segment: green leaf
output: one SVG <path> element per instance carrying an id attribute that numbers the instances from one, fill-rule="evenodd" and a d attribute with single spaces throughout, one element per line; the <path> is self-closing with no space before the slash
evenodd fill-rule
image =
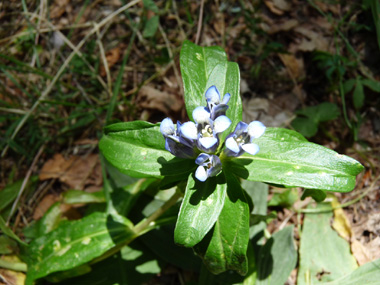
<path id="1" fill-rule="evenodd" d="M 154 15 L 147 21 L 145 27 L 143 31 L 143 37 L 145 38 L 149 38 L 154 36 L 155 35 L 158 28 L 159 22 L 159 17 L 158 15 Z"/>
<path id="2" fill-rule="evenodd" d="M 364 79 L 360 81 L 362 82 L 361 83 L 370 89 L 376 92 L 379 92 L 380 94 L 380 82 L 378 81 L 377 81 L 370 79 Z"/>
<path id="3" fill-rule="evenodd" d="M 280 193 L 274 193 L 274 194 L 268 204 L 268 206 L 275 207 L 279 206 L 282 207 L 291 207 L 298 199 L 298 192 L 294 189 L 288 189 Z"/>
<path id="4" fill-rule="evenodd" d="M 364 102 L 364 93 L 363 86 L 361 82 L 362 81 L 357 80 L 356 83 L 356 85 L 353 94 L 353 103 L 355 108 L 358 109 L 359 109 L 363 106 Z"/>
<path id="5" fill-rule="evenodd" d="M 258 271 L 256 285 L 267 284 L 285 284 L 291 272 L 295 268 L 297 261 L 297 252 L 294 245 L 293 234 L 294 226 L 289 226 L 275 233 L 260 250 L 259 258 L 256 262 Z"/>
<path id="6" fill-rule="evenodd" d="M 343 85 L 344 94 L 346 94 L 352 90 L 355 85 L 356 81 L 356 79 L 350 79 L 346 81 L 345 81 Z"/>
<path id="7" fill-rule="evenodd" d="M 237 271 L 239 274 L 244 276 L 248 272 L 247 252 L 249 237 L 249 207 L 245 196 L 241 187 L 240 182 L 235 176 L 227 171 L 224 172 L 227 182 L 227 194 L 225 197 L 224 207 L 219 216 L 212 233 L 208 237 L 212 239 L 206 238 L 199 244 L 195 248 L 196 253 L 201 256 L 207 268 L 214 274 L 219 274 L 229 269 Z"/>
<path id="8" fill-rule="evenodd" d="M 24 254 L 24 258 L 27 259 L 28 269 L 26 284 L 32 284 L 34 279 L 35 280 L 54 272 L 71 269 L 83 264 L 101 255 L 116 245 L 134 238 L 134 234 L 129 227 L 113 221 L 111 217 L 103 213 L 95 213 L 80 220 L 62 223 L 57 229 L 32 241 Z"/>
<path id="9" fill-rule="evenodd" d="M 301 200 L 304 200 L 305 198 L 310 196 L 311 197 L 317 202 L 323 202 L 326 197 L 327 196 L 325 191 L 313 189 L 305 189 L 301 197 Z"/>
<path id="10" fill-rule="evenodd" d="M 321 281 L 325 282 L 332 281 L 340 277 L 348 274 L 355 270 L 357 266 L 356 262 L 350 251 L 350 247 L 347 241 L 342 238 L 331 228 L 330 223 L 332 212 L 322 212 L 318 213 L 309 213 L 305 215 L 301 238 L 300 249 L 300 263 L 297 280 L 297 284 L 301 285 L 306 284 L 317 284 Z M 319 204 L 316 210 L 326 210 L 327 204 Z"/>
<path id="11" fill-rule="evenodd" d="M 180 65 L 184 88 L 184 96 L 186 108 L 190 120 L 193 120 L 192 116 L 192 112 L 197 106 L 206 106 L 205 93 L 208 80 L 215 67 L 220 63 L 228 61 L 226 55 L 223 49 L 217 46 L 211 47 L 201 47 L 196 45 L 189 41 L 185 41 L 182 46 L 180 56 Z M 221 91 L 222 86 L 216 86 Z M 221 93 L 222 97 L 225 93 Z"/>
<path id="12" fill-rule="evenodd" d="M 105 202 L 104 192 L 102 191 L 93 192 L 91 193 L 83 191 L 75 190 L 70 190 L 64 193 L 63 194 L 63 202 L 67 204 L 88 203 L 101 203 Z"/>
<path id="13" fill-rule="evenodd" d="M 6 254 L 10 254 L 16 252 L 17 248 L 17 243 L 13 240 L 5 235 L 0 235 L 0 255 Z"/>
<path id="14" fill-rule="evenodd" d="M 159 10 L 157 6 L 154 1 L 155 0 L 143 0 L 143 4 L 145 8 L 154 12 L 157 13 L 159 12 Z"/>
<path id="15" fill-rule="evenodd" d="M 225 199 L 227 185 L 218 183 L 217 177 L 208 178 L 204 183 L 194 179 L 193 174 L 190 174 L 183 199 L 174 233 L 175 242 L 186 247 L 192 247 L 201 241 L 214 225 L 223 207 Z"/>
<path id="16" fill-rule="evenodd" d="M 374 285 L 379 284 L 380 276 L 380 259 L 378 259 L 374 261 L 363 265 L 358 268 L 351 273 L 333 281 L 328 283 L 330 285 L 342 285 L 340 284 L 348 285 L 352 285 L 363 284 L 370 285 L 370 284 Z"/>
<path id="17" fill-rule="evenodd" d="M 287 136 L 281 136 L 283 129 L 277 128 L 267 128 L 266 133 L 258 139 L 254 140 L 260 147 L 260 151 L 254 156 L 246 154 L 239 157 L 225 160 L 224 164 L 240 177 L 253 181 L 259 181 L 292 187 L 303 187 L 311 189 L 327 190 L 341 192 L 346 192 L 351 190 L 355 187 L 356 177 L 363 169 L 362 165 L 354 159 L 337 153 L 324 147 L 310 142 L 300 141 L 297 137 Z M 280 135 L 274 135 L 275 132 Z"/>
<path id="18" fill-rule="evenodd" d="M 104 129 L 105 133 L 99 143 L 99 147 L 107 161 L 115 167 L 121 172 L 130 176 L 139 178 L 148 177 L 153 177 L 160 178 L 166 175 L 178 175 L 185 174 L 195 168 L 194 160 L 176 158 L 165 149 L 165 141 L 160 131 L 158 126 L 150 123 L 138 121 L 133 122 L 119 123 L 108 126 Z"/>
<path id="19" fill-rule="evenodd" d="M 300 117 L 296 117 L 291 123 L 292 127 L 303 135 L 307 137 L 312 137 L 316 134 L 318 130 L 318 126 L 316 122 L 309 118 Z"/>
<path id="20" fill-rule="evenodd" d="M 19 192 L 21 187 L 24 180 L 25 179 L 21 179 L 17 181 L 9 185 L 8 185 L 1 190 L 0 191 L 0 212 L 13 202 L 16 198 Z M 28 185 L 27 183 L 27 188 L 32 183 L 36 182 L 38 180 L 38 176 L 32 176 L 29 181 Z"/>
<path id="21" fill-rule="evenodd" d="M 25 243 L 19 239 L 19 238 L 6 224 L 2 216 L 0 214 L 0 229 L 4 234 L 20 243 L 24 245 L 26 245 L 26 243 Z"/>

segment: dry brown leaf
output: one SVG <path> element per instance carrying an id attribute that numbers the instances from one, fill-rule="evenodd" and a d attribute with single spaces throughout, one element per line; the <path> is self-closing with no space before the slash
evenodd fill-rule
<path id="1" fill-rule="evenodd" d="M 39 220 L 53 204 L 59 201 L 59 197 L 52 194 L 46 194 L 43 199 L 40 201 L 33 214 L 33 219 L 35 220 Z"/>
<path id="2" fill-rule="evenodd" d="M 380 236 L 380 212 L 378 213 L 373 213 L 368 216 L 367 225 L 367 230 L 375 234 L 375 235 Z"/>
<path id="3" fill-rule="evenodd" d="M 289 74 L 293 79 L 298 79 L 301 75 L 301 74 L 303 67 L 303 61 L 301 60 L 297 60 L 297 58 L 292 54 L 278 54 L 279 57 L 283 63 L 286 67 Z M 302 63 L 302 67 L 301 65 Z"/>
<path id="4" fill-rule="evenodd" d="M 53 4 L 51 5 L 50 9 L 50 13 L 49 15 L 51 19 L 53 19 L 61 17 L 62 15 L 66 10 L 67 5 L 69 4 L 70 0 L 55 0 Z"/>
<path id="5" fill-rule="evenodd" d="M 183 104 L 178 99 L 175 95 L 167 92 L 158 90 L 148 85 L 141 87 L 139 94 L 139 104 L 142 108 L 158 110 L 168 115 L 170 112 L 178 112 L 183 108 Z"/>
<path id="6" fill-rule="evenodd" d="M 288 31 L 298 26 L 299 24 L 299 22 L 295 19 L 288 19 L 290 20 L 275 22 L 273 22 L 267 26 L 266 25 L 265 31 L 269 34 L 273 34 L 284 31 Z"/>
<path id="7" fill-rule="evenodd" d="M 276 6 L 274 2 L 272 1 L 266 0 L 268 1 L 264 1 L 265 4 L 271 12 L 277 15 L 283 15 L 284 13 L 284 11 L 280 9 L 280 8 Z"/>
<path id="8" fill-rule="evenodd" d="M 347 217 L 344 212 L 343 208 L 338 208 L 334 210 L 334 218 L 332 226 L 338 233 L 339 235 L 347 240 L 349 240 L 352 236 L 352 231 L 349 219 Z M 341 206 L 340 205 L 340 204 L 335 196 L 332 196 L 332 200 L 331 204 L 333 208 Z"/>
<path id="9" fill-rule="evenodd" d="M 5 282 L 0 284 L 19 285 L 24 285 L 25 283 L 26 276 L 25 274 L 21 272 L 17 272 L 12 270 L 4 269 L 0 268 L 0 272 L 1 280 Z"/>
<path id="10" fill-rule="evenodd" d="M 119 61 L 121 54 L 121 50 L 119 46 L 109 50 L 106 54 L 106 59 L 108 66 L 109 69 Z M 100 74 L 103 78 L 106 74 L 106 71 L 104 65 L 101 65 L 100 68 Z"/>
<path id="11" fill-rule="evenodd" d="M 353 254 L 359 265 L 360 266 L 368 262 L 372 261 L 372 257 L 370 252 L 369 251 L 365 246 L 355 239 L 353 239 L 353 240 L 351 243 L 351 250 Z"/>
<path id="12" fill-rule="evenodd" d="M 55 154 L 53 158 L 47 161 L 42 168 L 39 176 L 40 180 L 44 180 L 48 179 L 57 178 L 62 182 L 74 189 L 82 190 L 85 184 L 92 184 L 99 185 L 103 182 L 100 174 L 99 176 L 99 167 L 100 163 L 99 158 L 97 154 L 93 154 L 83 157 L 76 156 L 72 156 L 67 160 L 60 154 Z M 91 175 L 95 175 L 92 178 Z"/>

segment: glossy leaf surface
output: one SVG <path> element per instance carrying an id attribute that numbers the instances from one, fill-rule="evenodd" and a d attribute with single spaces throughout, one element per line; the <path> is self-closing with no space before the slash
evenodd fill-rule
<path id="1" fill-rule="evenodd" d="M 243 178 L 254 181 L 260 181 L 292 187 L 295 186 L 316 189 L 344 192 L 350 191 L 354 188 L 356 180 L 356 175 L 363 170 L 363 166 L 355 160 L 351 158 L 337 153 L 331 150 L 319 145 L 305 141 L 297 134 L 288 130 L 277 128 L 268 128 L 265 134 L 254 142 L 260 146 L 260 151 L 254 156 L 247 154 L 242 155 L 236 159 L 226 161 L 230 169 Z"/>
<path id="2" fill-rule="evenodd" d="M 43 277 L 51 273 L 70 269 L 79 266 L 101 255 L 119 243 L 127 241 L 129 239 L 133 238 L 133 234 L 129 228 L 122 224 L 113 221 L 111 217 L 103 213 L 95 213 L 80 220 L 63 223 L 55 230 L 32 241 L 24 255 L 27 260 L 28 266 L 28 271 L 26 284 L 32 284 L 33 280 Z"/>
<path id="3" fill-rule="evenodd" d="M 180 57 L 180 65 L 184 88 L 184 96 L 187 112 L 190 119 L 193 120 L 192 115 L 192 111 L 197 107 L 206 105 L 205 95 L 206 87 L 210 75 L 214 69 L 219 63 L 226 62 L 227 60 L 226 54 L 222 48 L 216 46 L 212 47 L 201 47 L 189 41 L 185 41 L 182 46 Z M 217 88 L 221 88 L 218 85 Z"/>
<path id="4" fill-rule="evenodd" d="M 165 175 L 178 175 L 189 172 L 195 165 L 193 160 L 176 158 L 165 149 L 165 141 L 159 129 L 159 126 L 145 122 L 137 121 L 133 122 L 119 123 L 105 128 L 105 133 L 99 143 L 99 147 L 107 161 L 123 173 L 133 177 L 155 177 L 160 178 Z"/>
<path id="5" fill-rule="evenodd" d="M 226 183 L 218 184 L 217 178 L 215 177 L 208 178 L 205 182 L 200 182 L 194 178 L 192 174 L 189 177 L 179 214 L 174 234 L 175 243 L 188 247 L 192 247 L 201 241 L 214 225 L 219 216 L 224 204 L 226 193 Z"/>
<path id="6" fill-rule="evenodd" d="M 201 256 L 207 268 L 214 274 L 218 274 L 230 269 L 237 271 L 240 275 L 245 275 L 248 270 L 248 264 L 246 256 L 249 238 L 249 209 L 247 201 L 242 189 L 239 181 L 235 176 L 225 172 L 227 184 L 227 195 L 226 195 L 223 209 L 216 223 L 211 236 L 205 238 L 200 244 L 195 247 L 196 252 Z"/>

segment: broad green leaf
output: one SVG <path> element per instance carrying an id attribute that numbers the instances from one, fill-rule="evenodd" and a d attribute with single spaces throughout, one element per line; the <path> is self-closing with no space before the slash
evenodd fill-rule
<path id="1" fill-rule="evenodd" d="M 46 276 L 51 273 L 71 269 L 83 264 L 101 255 L 116 245 L 133 239 L 134 234 L 129 227 L 114 221 L 111 217 L 103 213 L 95 213 L 80 220 L 62 223 L 57 229 L 32 241 L 24 254 L 24 258 L 27 259 L 28 269 L 26 284 L 32 284 L 34 280 Z"/>
<path id="2" fill-rule="evenodd" d="M 214 274 L 219 274 L 229 269 L 237 271 L 239 274 L 244 276 L 248 270 L 247 256 L 246 256 L 249 238 L 249 207 L 245 196 L 241 187 L 240 182 L 235 176 L 227 171 L 224 171 L 227 183 L 227 194 L 225 198 L 224 206 L 214 227 L 212 234 L 208 235 L 212 239 L 206 238 L 194 248 L 197 254 L 201 256 L 207 268 Z"/>
<path id="3" fill-rule="evenodd" d="M 190 120 L 193 120 L 192 116 L 192 112 L 197 106 L 206 106 L 205 94 L 207 82 L 211 73 L 219 63 L 228 61 L 226 55 L 223 49 L 217 46 L 211 47 L 201 47 L 189 41 L 185 41 L 182 46 L 180 56 L 180 65 L 184 88 L 184 96 L 186 108 Z M 217 88 L 221 88 L 218 85 Z"/>
<path id="4" fill-rule="evenodd" d="M 365 79 L 361 80 L 361 83 L 370 89 L 376 92 L 380 92 L 380 82 L 378 81 L 373 80 L 369 79 Z"/>
<path id="5" fill-rule="evenodd" d="M 256 262 L 258 271 L 256 285 L 269 284 L 285 284 L 291 272 L 295 268 L 297 261 L 297 252 L 295 248 L 293 237 L 293 232 L 294 226 L 289 226 L 275 233 L 260 250 L 259 258 Z"/>
<path id="6" fill-rule="evenodd" d="M 322 202 L 326 197 L 327 196 L 325 191 L 313 189 L 305 189 L 301 197 L 301 200 L 304 200 L 305 198 L 310 196 L 311 197 L 317 202 Z"/>
<path id="7" fill-rule="evenodd" d="M 158 28 L 159 22 L 159 17 L 158 15 L 154 15 L 147 21 L 145 27 L 143 31 L 143 37 L 145 38 L 149 38 L 154 36 L 155 35 Z"/>
<path id="8" fill-rule="evenodd" d="M 57 203 L 53 204 L 40 220 L 36 223 L 38 223 L 38 231 L 37 236 L 41 236 L 48 233 L 58 227 L 58 226 L 61 221 L 62 212 L 61 209 L 61 204 L 57 202 Z"/>
<path id="9" fill-rule="evenodd" d="M 364 93 L 363 86 L 361 82 L 361 81 L 358 80 L 357 79 L 355 88 L 353 92 L 353 102 L 354 106 L 356 109 L 360 109 L 363 106 L 364 102 Z"/>
<path id="10" fill-rule="evenodd" d="M 219 185 L 217 177 L 208 178 L 204 183 L 199 181 L 190 174 L 186 188 L 185 193 L 180 210 L 174 234 L 175 243 L 188 247 L 192 247 L 201 241 L 214 225 L 219 216 L 224 204 L 227 185 L 224 183 Z"/>
<path id="11" fill-rule="evenodd" d="M 221 139 L 223 141 L 226 136 L 233 131 L 236 126 L 238 122 L 242 120 L 242 104 L 240 94 L 240 75 L 239 68 L 237 63 L 224 61 L 226 62 L 219 63 L 213 70 L 207 82 L 206 86 L 206 90 L 211 86 L 215 85 L 218 89 L 222 98 L 226 93 L 230 93 L 231 96 L 228 105 L 229 107 L 225 115 L 232 121 L 231 127 L 224 132 Z M 200 105 L 206 105 L 204 102 Z M 203 100 L 204 98 L 204 92 L 203 94 Z"/>
<path id="12" fill-rule="evenodd" d="M 313 189 L 327 190 L 341 192 L 346 192 L 351 190 L 355 187 L 356 177 L 363 169 L 362 165 L 352 158 L 336 153 L 336 152 L 316 144 L 299 140 L 290 136 L 274 136 L 273 133 L 283 133 L 283 130 L 275 128 L 268 128 L 266 133 L 261 137 L 253 141 L 260 146 L 260 151 L 254 156 L 247 154 L 223 162 L 240 177 L 253 181 L 259 181 L 292 187 L 302 187 Z"/>
<path id="13" fill-rule="evenodd" d="M 165 149 L 165 141 L 159 129 L 159 126 L 145 122 L 136 121 L 134 122 L 119 123 L 105 127 L 105 133 L 99 143 L 99 147 L 107 161 L 123 173 L 133 177 L 153 177 L 160 178 L 166 175 L 178 175 L 187 173 L 192 170 L 195 166 L 194 160 L 176 158 Z"/>
<path id="14" fill-rule="evenodd" d="M 358 268 L 351 273 L 333 281 L 328 283 L 330 285 L 355 285 L 359 284 L 374 285 L 379 284 L 380 276 L 380 259 L 378 259 L 374 261 L 363 265 Z"/>
<path id="15" fill-rule="evenodd" d="M 102 191 L 93 192 L 91 193 L 83 191 L 77 190 L 70 190 L 64 193 L 63 194 L 63 202 L 67 204 L 88 203 L 101 203 L 105 202 L 104 192 Z"/>
<path id="16" fill-rule="evenodd" d="M 355 270 L 357 266 L 356 262 L 350 251 L 350 247 L 347 241 L 342 238 L 331 228 L 330 223 L 332 212 L 322 212 L 320 213 L 309 213 L 305 215 L 300 244 L 300 263 L 297 280 L 297 284 L 301 285 L 306 284 L 317 284 L 323 282 L 332 281 L 348 274 Z M 319 204 L 315 210 L 325 210 L 329 207 L 325 204 Z"/>

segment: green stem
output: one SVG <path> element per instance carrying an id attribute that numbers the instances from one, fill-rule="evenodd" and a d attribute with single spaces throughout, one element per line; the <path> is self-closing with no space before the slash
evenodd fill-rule
<path id="1" fill-rule="evenodd" d="M 171 207 L 175 204 L 182 195 L 181 191 L 177 188 L 176 191 L 170 199 L 163 204 L 160 208 L 155 211 L 152 215 L 138 223 L 134 228 L 135 234 L 140 235 L 151 229 L 155 224 L 155 220 L 168 210 Z"/>
<path id="2" fill-rule="evenodd" d="M 344 208 L 353 204 L 354 204 L 359 201 L 364 197 L 371 191 L 373 190 L 376 183 L 380 178 L 380 174 L 372 183 L 369 188 L 356 198 L 343 204 L 341 204 L 337 206 L 326 209 L 296 209 L 295 211 L 298 213 L 324 213 L 333 211 L 337 209 Z"/>

